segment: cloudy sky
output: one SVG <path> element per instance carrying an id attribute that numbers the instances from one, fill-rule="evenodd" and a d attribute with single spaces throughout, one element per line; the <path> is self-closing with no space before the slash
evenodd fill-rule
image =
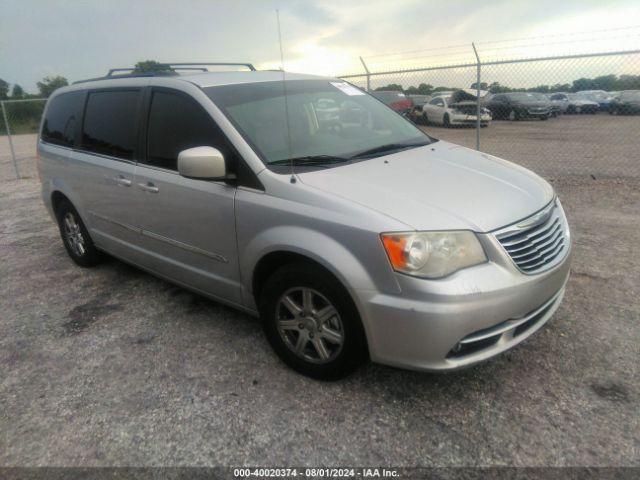
<path id="1" fill-rule="evenodd" d="M 36 91 L 36 81 L 47 75 L 63 75 L 71 81 L 103 75 L 109 68 L 130 66 L 142 59 L 166 61 L 249 61 L 263 68 L 280 66 L 275 10 L 280 9 L 286 70 L 333 75 L 361 71 L 358 56 L 364 56 L 373 68 L 398 68 L 426 64 L 463 62 L 472 58 L 468 43 L 475 40 L 485 57 L 524 56 L 582 51 L 639 48 L 640 29 L 629 28 L 640 24 L 640 2 L 636 0 L 437 1 L 425 0 L 336 0 L 316 1 L 294 0 L 180 0 L 0 0 L 0 77 L 11 84 L 19 83 L 28 91 Z"/>

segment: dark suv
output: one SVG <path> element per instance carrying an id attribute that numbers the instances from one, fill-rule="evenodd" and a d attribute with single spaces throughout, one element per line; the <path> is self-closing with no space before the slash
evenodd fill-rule
<path id="1" fill-rule="evenodd" d="M 640 114 L 640 90 L 627 90 L 629 91 L 624 91 L 612 101 L 609 110 L 612 115 L 625 114 Z"/>
<path id="2" fill-rule="evenodd" d="M 541 120 L 547 120 L 551 114 L 551 105 L 548 100 L 544 100 L 540 94 L 523 92 L 515 92 L 511 93 L 497 94 L 488 99 L 485 106 L 491 111 L 493 119 L 502 119 L 517 120 L 527 118 L 538 118 Z"/>

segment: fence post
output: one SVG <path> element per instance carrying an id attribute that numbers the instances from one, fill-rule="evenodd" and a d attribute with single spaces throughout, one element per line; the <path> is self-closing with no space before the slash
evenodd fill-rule
<path id="1" fill-rule="evenodd" d="M 481 70 L 481 62 L 476 48 L 474 43 L 472 42 L 473 50 L 476 57 L 477 63 L 477 68 L 476 91 L 477 95 L 476 104 L 476 150 L 480 150 L 480 142 L 481 120 L 480 94 Z"/>
<path id="2" fill-rule="evenodd" d="M 0 102 L 1 106 L 7 135 L 11 153 L 16 179 L 21 179 L 20 174 L 18 169 L 16 156 L 12 140 L 10 128 L 6 112 L 5 103 L 4 101 Z"/>
<path id="3" fill-rule="evenodd" d="M 368 68 L 363 58 L 363 57 L 360 56 L 359 58 L 366 72 L 367 90 L 369 92 L 371 91 L 370 80 L 370 73 Z"/>

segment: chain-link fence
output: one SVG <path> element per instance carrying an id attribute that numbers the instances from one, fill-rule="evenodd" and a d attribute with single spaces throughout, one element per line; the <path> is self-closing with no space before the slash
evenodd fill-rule
<path id="1" fill-rule="evenodd" d="M 341 76 L 346 80 L 370 92 L 394 108 L 404 111 L 429 134 L 437 138 L 480 150 L 516 162 L 547 177 L 590 175 L 597 177 L 640 177 L 640 50 L 591 53 L 512 59 L 483 59 L 483 53 L 468 45 L 460 63 L 453 65 L 440 65 L 432 59 L 432 66 L 400 69 L 385 68 L 385 63 L 378 60 L 374 68 L 368 59 L 361 59 L 364 73 Z M 454 57 L 446 49 L 434 56 Z M 407 107 L 406 98 L 412 101 L 413 106 Z M 461 51 L 459 47 L 456 54 L 459 60 Z M 393 57 L 386 65 L 393 66 Z"/>
<path id="2" fill-rule="evenodd" d="M 47 99 L 26 99 L 22 100 L 8 100 L 0 102 L 0 179 L 28 177 L 35 174 L 36 139 L 40 121 L 45 104 Z"/>
<path id="3" fill-rule="evenodd" d="M 363 72 L 341 77 L 370 92 L 397 109 L 407 109 L 407 97 L 413 102 L 408 115 L 433 137 L 481 150 L 518 163 L 547 177 L 573 175 L 603 177 L 640 177 L 640 49 L 599 53 L 585 53 L 510 59 L 495 58 L 503 53 L 503 47 L 475 49 L 470 45 L 439 49 L 416 61 L 431 64 L 425 68 L 415 61 L 409 69 L 406 59 L 394 64 L 394 58 L 362 59 Z M 0 122 L 0 179 L 34 175 L 37 130 L 46 99 L 3 100 Z"/>

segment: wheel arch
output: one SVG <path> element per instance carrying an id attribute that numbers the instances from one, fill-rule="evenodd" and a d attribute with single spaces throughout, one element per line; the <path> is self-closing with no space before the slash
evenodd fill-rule
<path id="1" fill-rule="evenodd" d="M 59 208 L 62 202 L 66 200 L 73 205 L 73 203 L 64 193 L 59 190 L 54 190 L 51 194 L 51 203 L 52 209 L 57 218 Z"/>
<path id="2" fill-rule="evenodd" d="M 343 279 L 341 274 L 331 267 L 309 255 L 290 250 L 281 249 L 272 251 L 262 256 L 255 266 L 251 282 L 254 301 L 258 304 L 261 292 L 267 281 L 271 275 L 284 266 L 290 264 L 305 264 L 318 269 L 325 273 L 335 280 L 336 283 L 341 286 L 350 302 L 360 318 L 360 326 L 363 336 L 367 359 L 369 354 L 370 333 L 364 320 L 363 312 L 356 297 Z"/>

